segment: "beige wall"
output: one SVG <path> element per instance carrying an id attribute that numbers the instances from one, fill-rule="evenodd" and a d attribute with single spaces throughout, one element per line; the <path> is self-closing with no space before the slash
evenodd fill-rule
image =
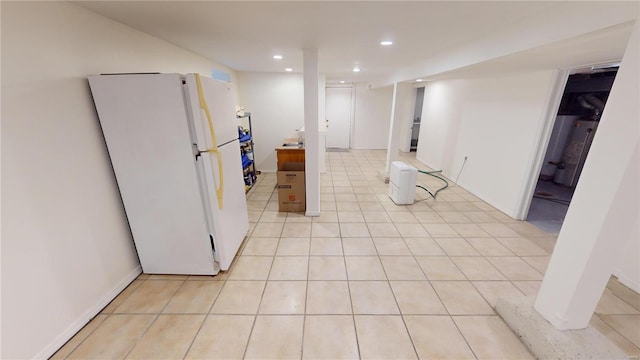
<path id="1" fill-rule="evenodd" d="M 376 89 L 369 89 L 367 84 L 363 83 L 355 83 L 355 111 L 351 147 L 355 149 L 386 149 L 388 145 L 389 129 L 391 117 L 391 111 L 393 95 L 393 86 L 388 86 Z"/>
<path id="2" fill-rule="evenodd" d="M 197 55 L 68 3 L 60 2 L 5 2 L 1 3 L 2 49 L 2 348 L 1 359 L 43 358 L 49 356 L 116 295 L 139 271 L 139 265 L 92 101 L 86 77 L 92 74 L 120 72 L 198 72 L 209 75 L 212 68 L 225 69 Z"/>
<path id="3" fill-rule="evenodd" d="M 304 126 L 304 84 L 302 74 L 294 73 L 273 73 L 239 72 L 238 77 L 240 92 L 240 101 L 247 111 L 252 112 L 252 125 L 255 144 L 255 158 L 257 170 L 265 172 L 273 172 L 277 171 L 275 147 L 282 145 L 283 139 L 297 136 L 296 130 Z"/>
<path id="4" fill-rule="evenodd" d="M 455 179 L 462 168 L 464 157 L 468 158 L 458 182 L 463 187 L 508 215 L 515 217 L 522 195 L 522 186 L 528 179 L 528 173 L 532 165 L 528 160 L 536 147 L 544 123 L 548 95 L 552 88 L 553 71 L 541 71 L 505 77 L 484 79 L 460 79 L 429 82 L 425 87 L 425 94 L 418 147 L 416 157 L 431 168 L 440 170 L 451 179 Z"/>

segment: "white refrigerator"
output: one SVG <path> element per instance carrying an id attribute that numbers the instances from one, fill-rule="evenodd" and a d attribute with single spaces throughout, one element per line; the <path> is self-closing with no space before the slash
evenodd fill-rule
<path id="1" fill-rule="evenodd" d="M 248 230 L 248 218 L 234 101 L 230 83 L 215 80 L 195 74 L 116 74 L 89 76 L 89 83 L 122 200 L 143 272 L 154 274 L 177 274 L 212 275 L 228 269 Z"/>

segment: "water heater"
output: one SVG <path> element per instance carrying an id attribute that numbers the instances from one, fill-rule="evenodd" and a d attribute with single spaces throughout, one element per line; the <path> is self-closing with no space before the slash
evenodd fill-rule
<path id="1" fill-rule="evenodd" d="M 562 162 L 565 166 L 564 172 L 554 177 L 554 182 L 563 185 L 575 187 L 582 171 L 587 155 L 592 143 L 599 122 L 590 120 L 579 120 L 574 123 L 570 137 L 568 140 L 563 153 Z"/>

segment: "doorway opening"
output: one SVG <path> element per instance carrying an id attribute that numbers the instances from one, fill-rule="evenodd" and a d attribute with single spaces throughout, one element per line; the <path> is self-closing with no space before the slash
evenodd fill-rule
<path id="1" fill-rule="evenodd" d="M 411 134 L 410 143 L 410 151 L 416 151 L 417 149 L 419 137 L 421 119 L 423 107 L 425 87 L 421 87 L 416 89 L 416 95 L 414 112 L 412 124 L 410 130 Z"/>
<path id="2" fill-rule="evenodd" d="M 603 111 L 614 81 L 618 68 L 617 64 L 609 66 L 593 67 L 586 69 L 581 69 L 569 76 L 566 84 L 555 120 L 552 131 L 526 220 L 541 229 L 551 233 L 558 233 L 562 225 L 599 123 Z"/>
<path id="3" fill-rule="evenodd" d="M 326 87 L 325 100 L 325 110 L 327 126 L 327 130 L 326 145 L 327 151 L 346 151 L 350 148 L 351 138 L 351 131 L 353 115 L 353 87 Z"/>

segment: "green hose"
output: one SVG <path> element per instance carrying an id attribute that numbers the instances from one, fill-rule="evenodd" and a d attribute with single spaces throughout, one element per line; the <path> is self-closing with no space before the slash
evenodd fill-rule
<path id="1" fill-rule="evenodd" d="M 420 185 L 417 185 L 415 186 L 421 188 L 429 193 L 429 195 L 431 195 L 435 200 L 435 195 L 430 192 L 427 188 Z"/>
<path id="2" fill-rule="evenodd" d="M 435 200 L 437 195 L 440 191 L 441 191 L 449 187 L 449 184 L 447 180 L 442 177 L 436 175 L 434 174 L 440 173 L 443 171 L 441 170 L 433 171 L 429 172 L 421 170 L 418 170 L 418 172 L 434 177 L 444 182 L 446 184 L 441 188 L 439 188 L 435 193 L 431 193 L 428 189 L 422 186 L 418 185 L 415 186 L 423 189 L 429 193 Z"/>

